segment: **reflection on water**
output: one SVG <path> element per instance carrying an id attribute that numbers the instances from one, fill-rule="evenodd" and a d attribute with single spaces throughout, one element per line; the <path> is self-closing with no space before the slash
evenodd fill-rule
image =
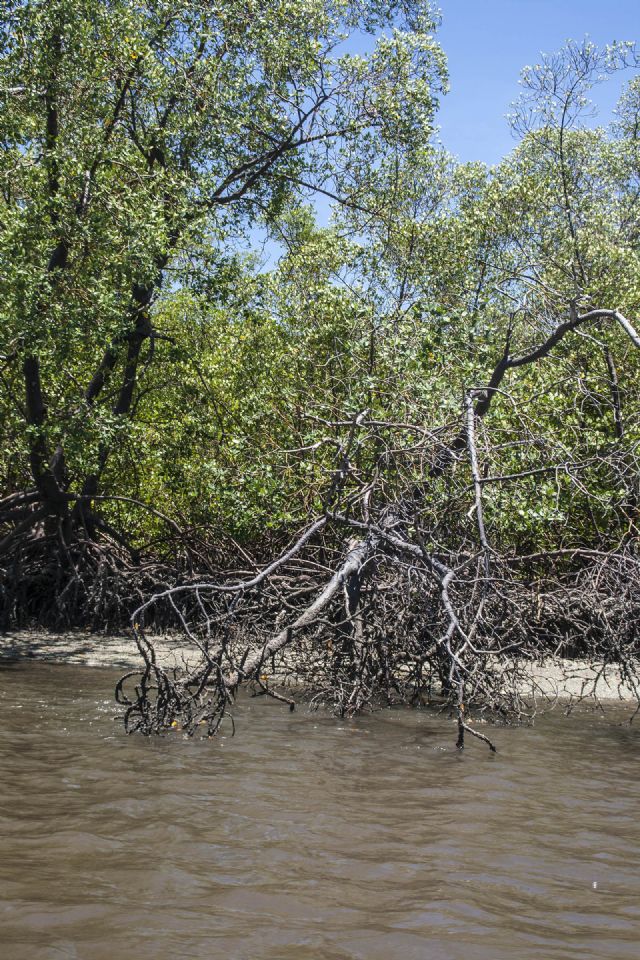
<path id="1" fill-rule="evenodd" d="M 188 743 L 179 735 L 153 740 L 125 736 L 114 717 L 112 672 L 28 663 L 0 666 L 2 780 L 0 784 L 0 954 L 4 960 L 120 960 L 174 960 L 178 958 L 248 960 L 534 960 L 636 960 L 640 953 L 640 826 L 639 730 L 596 716 L 544 719 L 535 728 L 497 730 L 498 756 L 473 742 L 463 757 L 456 752 L 451 724 L 422 712 L 388 711 L 347 723 L 255 699 L 237 707 L 237 735 Z"/>

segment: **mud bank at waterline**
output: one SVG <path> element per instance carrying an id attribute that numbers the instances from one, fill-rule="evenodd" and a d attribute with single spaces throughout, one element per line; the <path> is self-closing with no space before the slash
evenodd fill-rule
<path id="1" fill-rule="evenodd" d="M 132 635 L 99 635 L 94 633 L 74 632 L 56 634 L 41 632 L 21 631 L 0 636 L 0 659 L 22 660 L 32 659 L 55 663 L 78 664 L 94 667 L 112 668 L 140 666 L 141 660 Z M 637 701 L 637 696 L 632 688 L 621 676 L 618 667 L 561 658 L 555 658 L 531 664 L 522 691 L 523 695 L 548 699 L 587 696 L 605 701 Z M 153 641 L 159 655 L 167 666 L 176 666 L 193 662 L 196 652 L 174 638 L 153 636 Z"/>

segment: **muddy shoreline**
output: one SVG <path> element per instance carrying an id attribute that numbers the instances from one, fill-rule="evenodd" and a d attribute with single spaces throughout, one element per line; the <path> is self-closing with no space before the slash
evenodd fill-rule
<path id="1" fill-rule="evenodd" d="M 132 635 L 103 635 L 87 632 L 71 632 L 55 634 L 38 631 L 22 631 L 0 635 L 0 660 L 35 660 L 52 663 L 84 665 L 95 668 L 135 668 L 142 663 Z M 523 695 L 547 700 L 583 697 L 605 701 L 632 702 L 638 700 L 633 690 L 622 679 L 616 666 L 587 663 L 583 661 L 555 658 L 531 664 L 527 681 L 522 690 Z M 194 651 L 170 637 L 153 637 L 156 648 L 167 665 L 179 665 L 193 660 Z"/>

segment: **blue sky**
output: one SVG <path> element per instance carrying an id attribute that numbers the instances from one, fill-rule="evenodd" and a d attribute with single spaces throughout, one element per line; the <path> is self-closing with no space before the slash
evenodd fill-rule
<path id="1" fill-rule="evenodd" d="M 505 117 L 511 103 L 518 95 L 518 78 L 523 66 L 537 62 L 540 52 L 552 52 L 560 48 L 568 38 L 581 40 L 585 35 L 600 46 L 615 40 L 640 40 L 640 0 L 439 0 L 443 21 L 438 36 L 449 62 L 451 92 L 444 98 L 437 118 L 444 146 L 462 160 L 480 160 L 491 164 L 499 161 L 514 145 Z M 597 99 L 605 120 L 617 98 L 620 82 L 610 81 L 598 90 Z"/>
<path id="2" fill-rule="evenodd" d="M 451 90 L 443 99 L 436 118 L 442 142 L 447 150 L 463 161 L 479 160 L 491 165 L 498 162 L 516 146 L 505 117 L 518 94 L 520 72 L 525 65 L 537 63 L 542 52 L 551 53 L 561 48 L 567 39 L 581 40 L 587 35 L 595 44 L 604 45 L 616 40 L 640 40 L 640 0 L 436 0 L 442 14 L 442 24 L 436 35 L 448 59 Z M 592 122 L 608 122 L 626 77 L 618 76 L 595 89 L 593 99 L 599 108 L 599 117 Z M 326 225 L 330 218 L 331 202 L 317 195 L 313 202 L 319 224 Z M 265 249 L 266 262 L 270 263 L 277 245 L 271 240 Z M 371 49 L 374 41 L 367 37 L 361 52 Z M 259 231 L 253 231 L 252 244 L 258 246 Z"/>

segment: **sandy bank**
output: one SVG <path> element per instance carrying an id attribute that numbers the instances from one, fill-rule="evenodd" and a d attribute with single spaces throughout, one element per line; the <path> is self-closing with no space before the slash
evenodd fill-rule
<path id="1" fill-rule="evenodd" d="M 140 666 L 141 659 L 132 635 L 104 635 L 87 632 L 51 633 L 21 631 L 0 636 L 0 659 L 35 659 L 52 662 L 110 668 Z M 153 637 L 154 641 L 164 658 L 180 663 L 183 657 L 188 660 L 193 658 L 193 651 L 180 646 L 166 638 Z"/>
<path id="2" fill-rule="evenodd" d="M 22 660 L 33 659 L 56 663 L 81 664 L 92 667 L 113 668 L 138 667 L 141 662 L 133 637 L 125 634 L 116 636 L 79 632 L 55 634 L 23 631 L 0 636 L 0 659 Z M 637 698 L 629 684 L 623 681 L 616 667 L 585 663 L 581 661 L 557 658 L 530 665 L 527 680 L 522 683 L 522 694 L 527 697 L 549 699 L 587 696 L 605 701 L 635 701 Z M 170 666 L 193 662 L 194 650 L 169 637 L 153 637 L 154 643 L 163 663 Z"/>

